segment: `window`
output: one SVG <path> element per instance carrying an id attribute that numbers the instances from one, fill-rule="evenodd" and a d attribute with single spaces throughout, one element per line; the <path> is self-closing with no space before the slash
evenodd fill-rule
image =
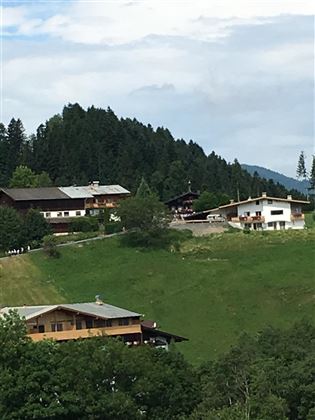
<path id="1" fill-rule="evenodd" d="M 109 320 L 109 319 L 105 321 L 105 326 L 108 327 L 112 327 L 112 320 Z"/>
<path id="2" fill-rule="evenodd" d="M 76 321 L 76 328 L 77 330 L 81 330 L 82 328 L 82 321 Z"/>
<path id="3" fill-rule="evenodd" d="M 275 224 L 273 222 L 268 222 L 268 227 L 271 227 Z"/>
<path id="4" fill-rule="evenodd" d="M 38 332 L 40 333 L 44 333 L 45 331 L 45 326 L 43 325 L 39 325 L 38 328 Z"/>
<path id="5" fill-rule="evenodd" d="M 93 320 L 88 320 L 90 319 L 86 320 L 86 328 L 88 329 L 93 328 Z"/>
<path id="6" fill-rule="evenodd" d="M 129 325 L 129 319 L 127 318 L 122 318 L 120 319 L 119 320 L 119 325 L 122 326 Z"/>
<path id="7" fill-rule="evenodd" d="M 249 216 L 248 217 L 250 216 L 250 212 L 245 212 L 245 216 Z"/>
<path id="8" fill-rule="evenodd" d="M 284 229 L 285 229 L 285 221 L 280 221 L 279 224 L 279 226 L 281 230 Z"/>
<path id="9" fill-rule="evenodd" d="M 68 217 L 69 215 L 69 211 L 65 211 L 64 214 L 65 217 Z"/>
<path id="10" fill-rule="evenodd" d="M 62 217 L 62 212 L 57 212 L 57 217 Z"/>
<path id="11" fill-rule="evenodd" d="M 271 215 L 282 215 L 283 214 L 283 210 L 271 210 Z"/>
<path id="12" fill-rule="evenodd" d="M 51 323 L 51 328 L 52 332 L 61 331 L 63 331 L 63 324 L 61 323 L 53 323 L 52 325 Z"/>
<path id="13" fill-rule="evenodd" d="M 262 229 L 262 223 L 256 223 L 256 229 Z"/>
<path id="14" fill-rule="evenodd" d="M 50 212 L 46 212 L 45 215 L 46 219 L 47 218 L 51 217 L 51 213 Z"/>
<path id="15" fill-rule="evenodd" d="M 94 322 L 95 327 L 100 328 L 105 327 L 105 320 L 103 319 L 99 319 L 95 320 L 95 324 Z"/>
<path id="16" fill-rule="evenodd" d="M 251 227 L 251 223 L 245 223 L 244 227 L 246 228 L 244 229 L 250 229 Z"/>
<path id="17" fill-rule="evenodd" d="M 76 216 L 81 216 L 81 211 L 76 211 L 75 215 L 76 213 Z"/>
<path id="18" fill-rule="evenodd" d="M 259 205 L 260 203 L 260 201 L 258 200 L 256 200 L 256 205 Z"/>
<path id="19" fill-rule="evenodd" d="M 273 202 L 273 200 L 268 199 L 267 203 L 268 201 L 268 204 L 272 204 Z"/>
<path id="20" fill-rule="evenodd" d="M 261 216 L 261 211 L 256 211 L 256 216 Z"/>

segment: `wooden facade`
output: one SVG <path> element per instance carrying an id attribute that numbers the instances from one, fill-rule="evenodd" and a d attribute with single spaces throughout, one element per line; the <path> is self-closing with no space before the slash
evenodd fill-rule
<path id="1" fill-rule="evenodd" d="M 183 194 L 172 198 L 165 203 L 173 215 L 179 217 L 193 213 L 193 202 L 199 198 L 200 194 L 196 192 L 189 191 Z"/>
<path id="2" fill-rule="evenodd" d="M 0 206 L 12 207 L 24 215 L 30 209 L 36 209 L 42 213 L 46 220 L 51 223 L 54 233 L 65 233 L 69 231 L 72 218 L 88 215 L 97 215 L 101 209 L 112 209 L 116 208 L 120 200 L 130 196 L 130 192 L 119 185 L 107 186 L 101 186 L 97 181 L 87 186 L 32 188 L 4 188 L 0 189 Z"/>
<path id="3" fill-rule="evenodd" d="M 171 341 L 182 341 L 186 338 L 158 330 L 155 322 L 149 321 L 144 321 L 141 319 L 142 315 L 120 308 L 104 304 L 101 300 L 94 303 L 72 304 L 66 304 L 47 306 L 40 306 L 30 307 L 26 306 L 14 308 L 7 307 L 0 310 L 0 316 L 9 313 L 11 309 L 17 310 L 18 314 L 25 319 L 28 336 L 35 341 L 40 341 L 46 339 L 52 339 L 58 341 L 63 341 L 79 339 L 85 339 L 97 336 L 112 337 L 119 337 L 128 345 L 132 345 L 149 344 L 155 346 L 161 346 L 166 348 Z"/>

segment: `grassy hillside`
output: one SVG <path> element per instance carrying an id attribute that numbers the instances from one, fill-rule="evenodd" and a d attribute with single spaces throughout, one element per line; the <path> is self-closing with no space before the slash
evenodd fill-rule
<path id="1" fill-rule="evenodd" d="M 314 250 L 315 231 L 312 229 L 298 232 L 272 232 L 268 234 L 259 233 L 246 235 L 242 233 L 220 234 L 191 240 L 183 244 L 180 254 L 163 251 L 142 251 L 120 247 L 117 237 L 61 249 L 61 258 L 57 260 L 49 259 L 40 252 L 0 261 L 0 299 L 2 304 L 54 303 L 63 300 L 70 302 L 91 301 L 96 294 L 101 294 L 105 301 L 143 313 L 149 319 L 156 319 L 162 328 L 188 337 L 191 341 L 181 344 L 180 348 L 189 359 L 197 362 L 214 357 L 228 348 L 242 331 L 255 332 L 267 325 L 287 326 L 304 317 L 311 319 L 314 314 Z"/>

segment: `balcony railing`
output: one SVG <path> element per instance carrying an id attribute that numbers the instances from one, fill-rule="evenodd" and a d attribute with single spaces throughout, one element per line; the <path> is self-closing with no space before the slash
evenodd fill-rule
<path id="1" fill-rule="evenodd" d="M 102 328 L 80 329 L 73 329 L 61 331 L 52 332 L 36 333 L 29 333 L 28 336 L 32 338 L 33 341 L 38 341 L 46 339 L 53 339 L 57 341 L 61 341 L 77 339 L 82 338 L 88 338 L 96 336 L 118 336 L 128 334 L 137 334 L 141 333 L 141 324 L 136 324 L 134 325 L 124 326 L 106 327 Z"/>
<path id="2" fill-rule="evenodd" d="M 103 202 L 99 203 L 86 203 L 85 206 L 86 209 L 99 209 L 110 208 L 114 208 L 116 207 L 116 203 L 112 202 L 107 203 Z"/>
<path id="3" fill-rule="evenodd" d="M 250 223 L 254 222 L 261 223 L 265 222 L 265 217 L 263 216 L 241 216 L 237 217 L 232 217 L 231 220 L 233 222 L 239 223 L 240 222 Z"/>

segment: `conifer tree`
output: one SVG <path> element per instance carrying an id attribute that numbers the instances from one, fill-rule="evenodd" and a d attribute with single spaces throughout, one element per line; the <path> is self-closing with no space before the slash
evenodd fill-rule
<path id="1" fill-rule="evenodd" d="M 137 190 L 136 196 L 140 198 L 146 198 L 152 195 L 152 192 L 148 184 L 144 178 L 143 176 L 140 183 L 140 184 Z"/>
<path id="2" fill-rule="evenodd" d="M 8 148 L 7 147 L 7 131 L 4 125 L 5 124 L 0 123 L 0 186 L 5 186 L 7 181 L 6 166 Z"/>
<path id="3" fill-rule="evenodd" d="M 300 178 L 305 179 L 307 178 L 307 174 L 305 160 L 305 154 L 302 150 L 299 156 L 297 168 L 296 174 L 298 179 Z"/>
<path id="4" fill-rule="evenodd" d="M 310 183 L 310 187 L 311 189 L 315 189 L 315 155 L 313 155 L 312 161 L 312 165 L 310 173 L 309 181 Z"/>

